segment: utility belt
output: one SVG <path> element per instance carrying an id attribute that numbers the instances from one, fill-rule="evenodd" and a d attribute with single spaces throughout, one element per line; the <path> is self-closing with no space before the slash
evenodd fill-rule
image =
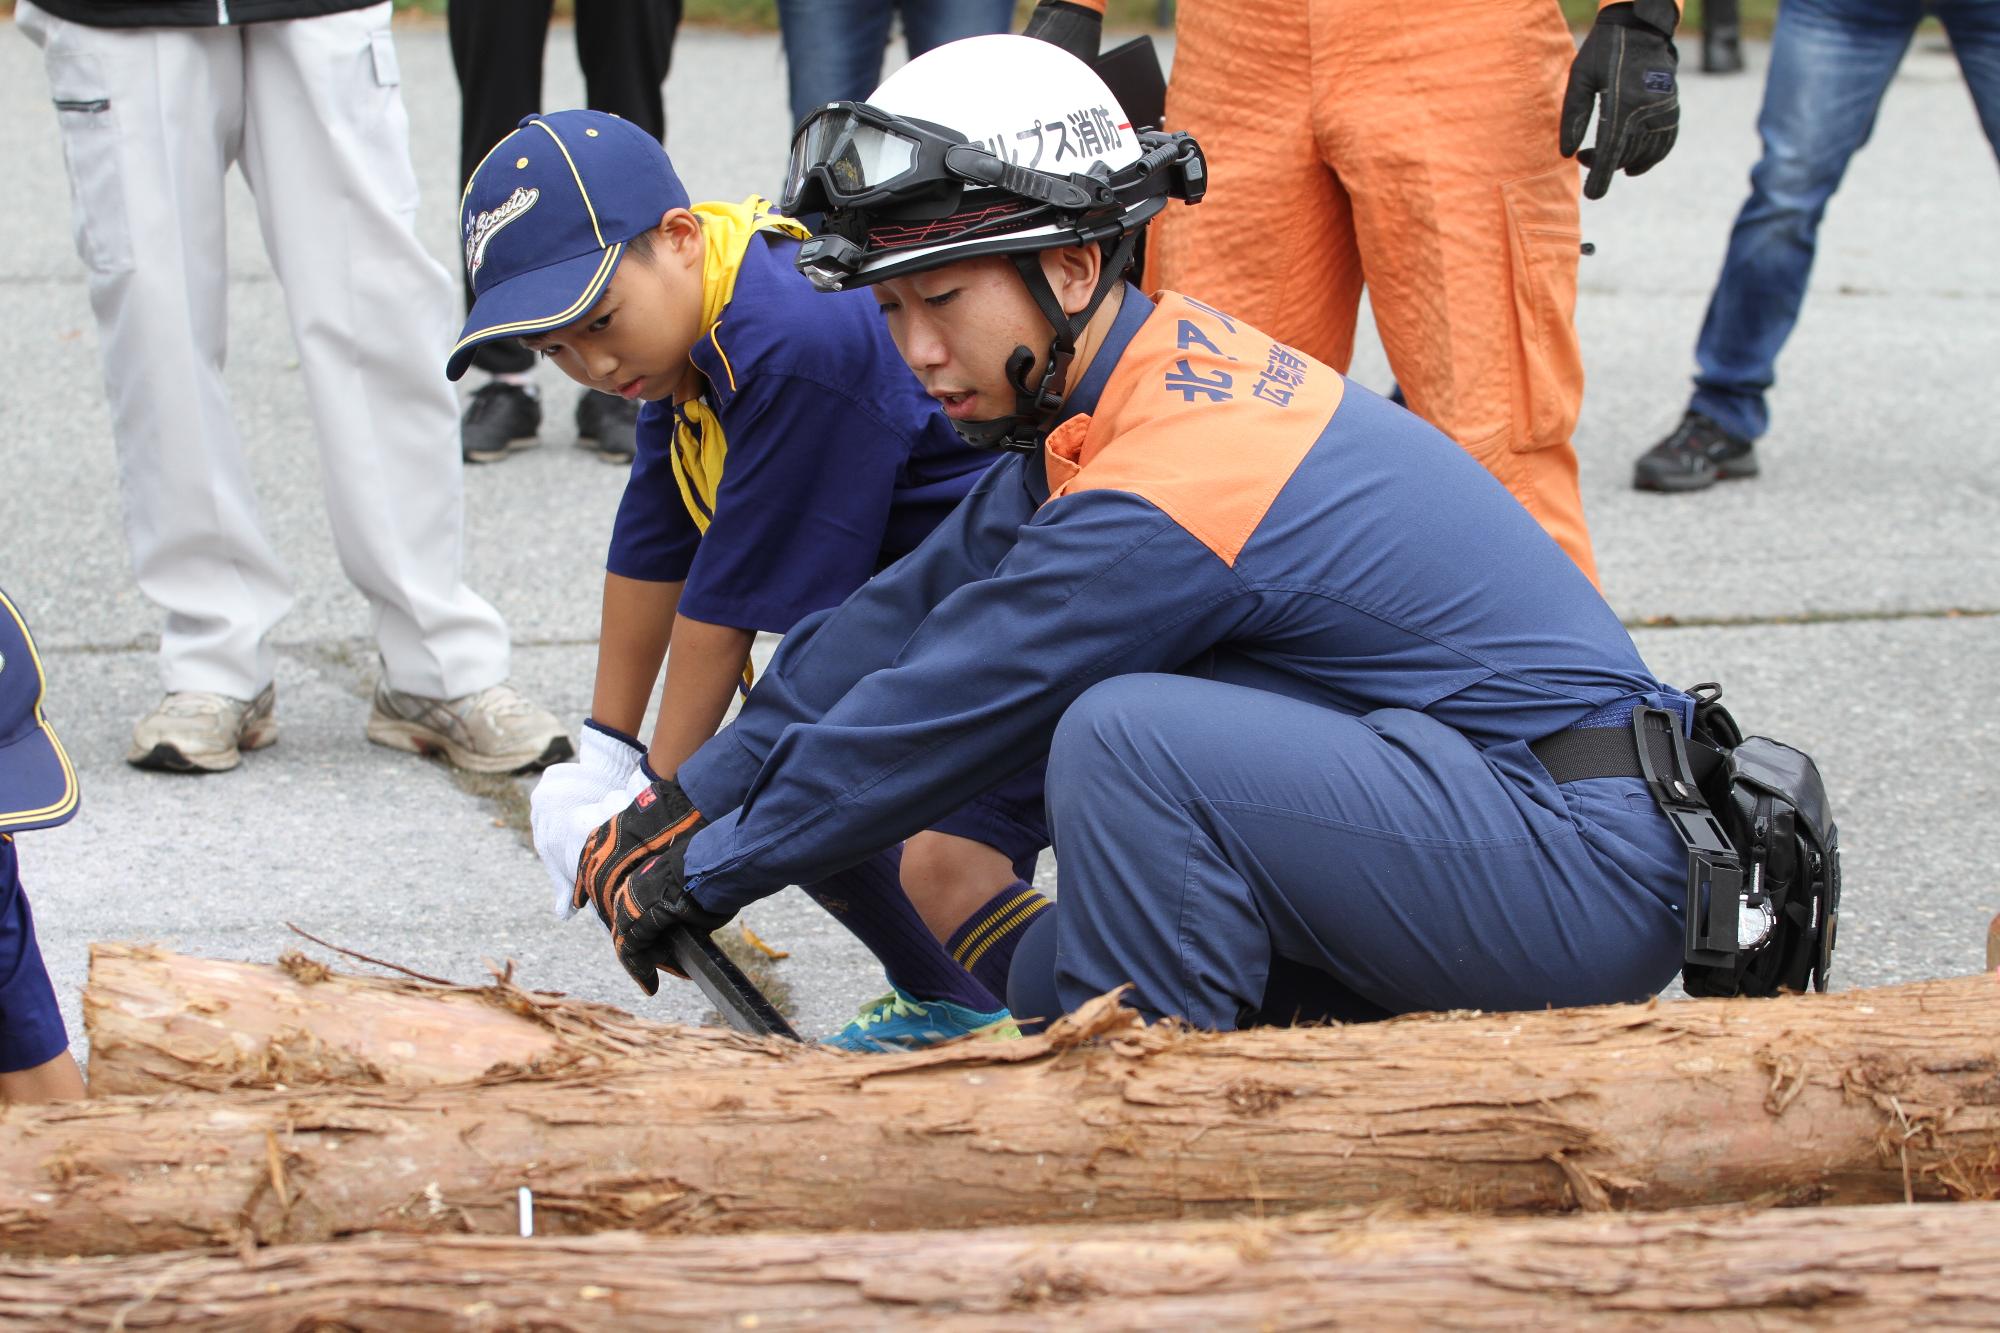
<path id="1" fill-rule="evenodd" d="M 1817 764 L 1803 752 L 1761 736 L 1745 737 L 1720 701 L 1721 687 L 1709 682 L 1687 691 L 1695 702 L 1691 735 L 1684 736 L 1680 717 L 1664 709 L 1636 707 L 1628 725 L 1572 727 L 1529 746 L 1557 783 L 1604 777 L 1640 777 L 1688 851 L 1683 985 L 1696 996 L 1771 996 L 1783 991 L 1825 990 L 1835 944 L 1840 891 L 1837 833 Z"/>

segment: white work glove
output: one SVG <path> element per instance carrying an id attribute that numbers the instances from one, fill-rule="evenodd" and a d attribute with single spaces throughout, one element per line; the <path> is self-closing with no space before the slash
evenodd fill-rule
<path id="1" fill-rule="evenodd" d="M 621 734 L 587 721 L 582 731 L 578 759 L 548 767 L 531 794 L 531 825 L 535 849 L 548 871 L 554 890 L 553 906 L 558 917 L 566 920 L 578 910 L 572 905 L 575 879 L 584 845 L 592 831 L 624 810 L 650 782 L 641 768 L 644 750 Z"/>

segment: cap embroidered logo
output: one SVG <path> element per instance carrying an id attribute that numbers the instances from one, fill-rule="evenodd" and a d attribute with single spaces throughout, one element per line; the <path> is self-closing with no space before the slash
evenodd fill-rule
<path id="1" fill-rule="evenodd" d="M 467 223 L 465 253 L 468 275 L 476 275 L 483 262 L 487 245 L 498 231 L 527 213 L 540 200 L 539 188 L 522 187 L 516 189 L 501 205 L 477 214 Z"/>

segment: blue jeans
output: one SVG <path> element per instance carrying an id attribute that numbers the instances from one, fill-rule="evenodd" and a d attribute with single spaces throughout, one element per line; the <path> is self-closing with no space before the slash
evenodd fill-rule
<path id="1" fill-rule="evenodd" d="M 779 0 L 778 11 L 789 77 L 789 94 L 794 125 L 818 105 L 835 100 L 865 100 L 879 84 L 892 15 L 900 11 L 909 54 L 913 57 L 932 48 L 965 37 L 1011 31 L 1014 0 Z"/>
<path id="2" fill-rule="evenodd" d="M 1769 427 L 1765 394 L 1774 380 L 1776 357 L 1797 321 L 1812 265 L 1820 222 L 1853 154 L 1869 139 L 1880 102 L 1926 9 L 1938 16 L 1948 35 L 1989 140 L 2000 151 L 2000 0 L 1807 0 L 1784 0 L 1779 8 L 1759 129 L 1764 152 L 1751 174 L 1752 192 L 1735 222 L 1722 271 L 1698 339 L 1696 389 L 1690 406 L 1735 435 L 1755 440 Z"/>

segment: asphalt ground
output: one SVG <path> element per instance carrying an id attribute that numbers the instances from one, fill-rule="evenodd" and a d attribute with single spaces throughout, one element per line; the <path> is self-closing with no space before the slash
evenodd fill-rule
<path id="1" fill-rule="evenodd" d="M 1685 75 L 1682 141 L 1665 165 L 1586 207 L 1587 258 L 1580 314 L 1592 384 L 1577 442 L 1606 590 L 1660 674 L 1678 683 L 1722 679 L 1740 720 L 1818 755 L 1837 803 L 1849 883 L 1837 984 L 1868 985 L 1972 971 L 2000 893 L 1994 879 L 2000 739 L 1992 698 L 2000 636 L 2000 454 L 1993 387 L 2000 350 L 2000 189 L 1954 61 L 1931 37 L 1913 50 L 1828 219 L 1803 324 L 1785 352 L 1761 481 L 1670 499 L 1628 490 L 1630 459 L 1678 420 L 1694 336 L 1753 157 L 1764 48 L 1743 77 Z M 60 147 L 37 52 L 16 33 L 0 33 L 0 488 L 0 577 L 37 629 L 51 679 L 48 707 L 83 777 L 83 810 L 69 826 L 20 839 L 44 949 L 75 1033 L 90 941 L 148 939 L 191 952 L 267 960 L 298 943 L 283 923 L 433 975 L 477 980 L 488 960 L 512 959 L 526 983 L 689 1020 L 706 1008 L 690 987 L 670 983 L 653 1002 L 633 991 L 592 923 L 552 919 L 546 878 L 519 833 L 525 782 L 466 783 L 436 764 L 370 746 L 361 735 L 374 664 L 365 604 L 340 575 L 327 532 L 296 358 L 245 190 L 231 185 L 231 393 L 252 454 L 266 524 L 297 582 L 298 604 L 278 630 L 281 742 L 228 775 L 199 779 L 142 774 L 121 762 L 130 724 L 156 697 L 156 614 L 132 588 L 118 514 L 115 463 L 81 267 L 72 250 Z M 515 680 L 566 718 L 580 720 L 589 700 L 600 562 L 622 476 L 573 446 L 570 385 L 549 376 L 543 448 L 467 474 L 470 581 L 504 610 L 516 637 Z M 734 198 L 776 186 L 787 138 L 781 59 L 773 37 L 686 29 L 669 83 L 670 149 L 695 195 Z M 752 908 L 753 929 L 791 956 L 768 967 L 808 1034 L 828 1032 L 882 985 L 867 955 L 796 892 Z M 457 95 L 442 27 L 424 23 L 398 31 L 429 245 L 452 264 Z M 578 105 L 582 90 L 565 29 L 550 40 L 545 106 Z M 1353 374 L 1380 388 L 1390 380 L 1379 350 L 1367 336 Z"/>

